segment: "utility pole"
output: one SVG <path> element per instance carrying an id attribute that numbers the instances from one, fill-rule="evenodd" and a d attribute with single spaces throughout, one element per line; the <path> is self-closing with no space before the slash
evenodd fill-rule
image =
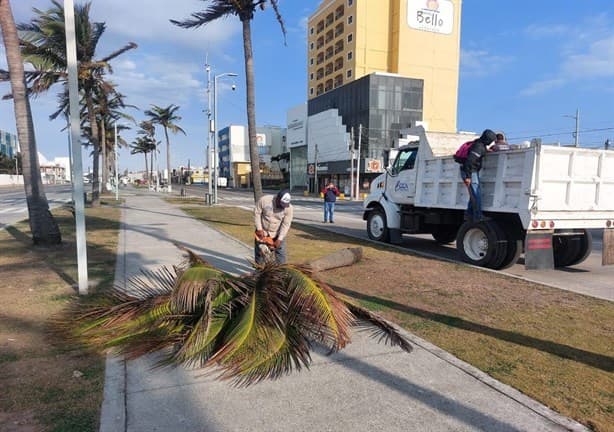
<path id="1" fill-rule="evenodd" d="M 575 116 L 569 115 L 564 115 L 564 117 L 567 117 L 575 119 L 575 123 L 574 144 L 575 147 L 578 147 L 579 141 L 579 120 L 580 116 L 579 113 L 579 109 L 576 110 L 576 114 Z"/>
<path id="2" fill-rule="evenodd" d="M 315 145 L 315 153 L 314 174 L 314 190 L 317 196 L 318 194 L 319 196 L 318 177 L 318 147 L 316 143 Z"/>
<path id="3" fill-rule="evenodd" d="M 205 68 L 207 75 L 207 97 L 208 103 L 207 114 L 208 124 L 207 147 L 208 151 L 206 157 L 208 168 L 208 189 L 209 199 L 210 201 L 213 193 L 212 186 L 212 162 L 214 157 L 214 153 L 212 145 L 212 135 L 214 132 L 214 125 L 211 118 L 211 73 L 211 68 L 207 61 Z M 208 202 L 209 205 L 212 202 Z"/>
<path id="4" fill-rule="evenodd" d="M 80 295 L 88 295 L 88 280 L 86 234 L 84 206 L 84 194 L 82 160 L 80 140 L 81 133 L 80 126 L 78 78 L 78 67 L 76 49 L 74 6 L 73 0 L 64 0 L 64 13 L 66 41 L 66 54 L 68 78 L 70 130 L 72 146 L 72 156 L 73 166 L 71 171 L 74 173 L 73 192 L 75 211 L 75 221 L 78 279 L 78 291 Z"/>
<path id="5" fill-rule="evenodd" d="M 578 147 L 579 141 L 579 109 L 576 110 L 575 123 L 575 147 Z"/>
<path id="6" fill-rule="evenodd" d="M 357 161 L 356 186 L 356 199 L 360 201 L 360 169 L 361 151 L 362 129 L 362 124 L 359 124 L 358 141 Z"/>
<path id="7" fill-rule="evenodd" d="M 350 144 L 349 148 L 351 161 L 350 174 L 350 200 L 354 200 L 354 129 L 352 125 L 350 132 Z"/>

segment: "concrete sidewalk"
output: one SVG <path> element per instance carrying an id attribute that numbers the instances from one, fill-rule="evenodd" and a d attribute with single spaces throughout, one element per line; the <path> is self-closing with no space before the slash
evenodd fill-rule
<path id="1" fill-rule="evenodd" d="M 101 432 L 186 431 L 384 431 L 540 431 L 587 430 L 580 424 L 556 413 L 423 340 L 409 334 L 416 349 L 410 354 L 379 344 L 362 334 L 355 334 L 352 344 L 342 352 L 330 356 L 315 351 L 311 368 L 275 381 L 267 381 L 245 388 L 236 388 L 205 375 L 202 370 L 191 371 L 183 368 L 152 370 L 153 356 L 130 362 L 111 356 L 107 359 L 104 400 L 101 418 Z M 138 273 L 141 268 L 153 269 L 163 265 L 173 265 L 180 261 L 181 253 L 172 243 L 178 243 L 194 250 L 219 268 L 236 273 L 250 270 L 247 259 L 252 257 L 252 247 L 243 244 L 188 216 L 155 195 L 146 193 L 127 196 L 122 216 L 123 221 L 118 251 L 117 284 L 123 285 L 128 276 Z"/>

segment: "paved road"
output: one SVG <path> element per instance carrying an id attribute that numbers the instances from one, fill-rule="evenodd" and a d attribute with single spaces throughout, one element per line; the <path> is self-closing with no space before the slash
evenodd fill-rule
<path id="1" fill-rule="evenodd" d="M 18 187 L 0 187 L 0 229 L 13 224 L 17 222 L 28 218 L 28 213 L 26 200 L 23 186 Z M 45 185 L 45 191 L 50 207 L 54 208 L 71 201 L 71 185 Z"/>
<path id="2" fill-rule="evenodd" d="M 525 269 L 522 255 L 518 263 L 502 272 L 559 288 L 573 291 L 595 297 L 614 301 L 614 266 L 601 266 L 601 230 L 593 230 L 593 251 L 587 260 L 576 266 L 559 269 L 542 271 L 530 270 Z M 335 209 L 335 224 L 322 224 L 323 214 L 321 199 L 293 195 L 293 203 L 295 210 L 295 221 L 328 229 L 367 240 L 366 223 L 362 219 L 362 202 L 340 201 Z M 405 235 L 401 247 L 421 253 L 455 261 L 459 261 L 454 244 L 443 246 L 435 243 L 430 235 Z M 253 196 L 251 191 L 244 191 L 220 188 L 218 192 L 220 204 L 232 205 L 249 209 L 253 209 Z M 207 192 L 207 187 L 194 185 L 186 188 L 187 193 L 191 195 L 202 196 Z"/>

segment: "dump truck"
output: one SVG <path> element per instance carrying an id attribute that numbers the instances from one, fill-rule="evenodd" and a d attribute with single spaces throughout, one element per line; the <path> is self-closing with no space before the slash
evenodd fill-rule
<path id="1" fill-rule="evenodd" d="M 502 269 L 513 265 L 524 252 L 526 269 L 539 269 L 572 266 L 583 262 L 592 251 L 592 229 L 603 229 L 602 263 L 614 263 L 614 151 L 547 145 L 536 140 L 526 147 L 488 153 L 484 158 L 480 178 L 484 219 L 477 221 L 464 219 L 469 197 L 467 189 L 460 176 L 460 166 L 452 156 L 462 143 L 478 138 L 476 134 L 430 132 L 419 126 L 401 131 L 397 145 L 386 152 L 384 159 L 385 172 L 371 182 L 370 191 L 363 204 L 367 233 L 372 240 L 399 244 L 404 234 L 431 234 L 436 242 L 443 244 L 455 242 L 461 259 L 471 264 L 494 269 Z"/>

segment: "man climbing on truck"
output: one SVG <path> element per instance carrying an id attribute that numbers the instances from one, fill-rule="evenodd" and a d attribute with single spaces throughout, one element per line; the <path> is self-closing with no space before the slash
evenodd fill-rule
<path id="1" fill-rule="evenodd" d="M 469 201 L 465 215 L 466 219 L 471 219 L 475 221 L 479 221 L 483 219 L 482 213 L 481 196 L 479 173 L 482 167 L 482 162 L 483 158 L 496 138 L 495 132 L 489 129 L 483 131 L 480 137 L 474 140 L 460 169 L 461 178 L 467 187 L 469 195 Z"/>

